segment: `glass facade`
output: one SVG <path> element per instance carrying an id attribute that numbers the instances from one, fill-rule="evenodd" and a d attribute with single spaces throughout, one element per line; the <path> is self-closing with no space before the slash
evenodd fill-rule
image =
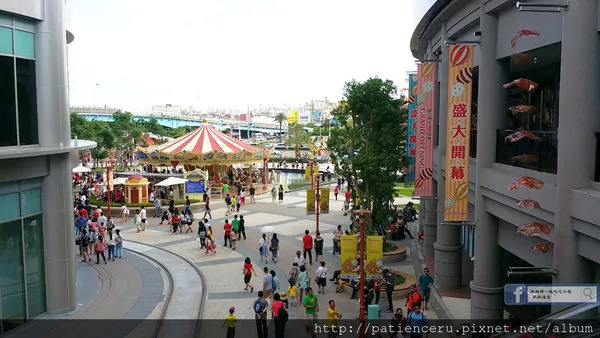
<path id="1" fill-rule="evenodd" d="M 17 326 L 46 312 L 45 267 L 44 261 L 43 224 L 41 198 L 41 179 L 36 179 L 13 182 L 0 183 L 0 330 L 1 334 Z"/>
<path id="2" fill-rule="evenodd" d="M 37 103 L 35 63 L 35 43 L 34 24 L 1 15 L 0 20 L 0 118 L 3 122 L 0 126 L 0 147 L 7 146 L 32 145 L 38 144 Z"/>

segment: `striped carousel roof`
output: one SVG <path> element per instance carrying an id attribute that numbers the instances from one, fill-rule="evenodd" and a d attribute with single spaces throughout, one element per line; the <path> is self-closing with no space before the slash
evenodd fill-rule
<path id="1" fill-rule="evenodd" d="M 184 152 L 198 154 L 203 154 L 215 151 L 228 154 L 232 153 L 236 153 L 244 150 L 253 153 L 261 151 L 261 149 L 230 137 L 217 130 L 205 122 L 196 130 L 188 134 L 155 148 L 158 152 L 169 154 Z"/>

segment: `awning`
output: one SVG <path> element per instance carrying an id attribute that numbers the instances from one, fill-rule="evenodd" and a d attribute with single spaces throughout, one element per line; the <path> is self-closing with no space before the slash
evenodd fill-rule
<path id="1" fill-rule="evenodd" d="M 165 187 L 174 185 L 183 184 L 189 180 L 185 179 L 174 177 L 170 177 L 156 184 L 155 186 L 165 186 Z"/>
<path id="2" fill-rule="evenodd" d="M 78 166 L 71 171 L 74 173 L 81 173 L 89 172 L 93 171 L 89 168 L 85 166 L 81 165 Z"/>

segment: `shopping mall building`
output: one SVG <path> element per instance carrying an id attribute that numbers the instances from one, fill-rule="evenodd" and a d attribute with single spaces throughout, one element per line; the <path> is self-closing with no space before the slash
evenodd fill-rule
<path id="1" fill-rule="evenodd" d="M 600 281 L 600 152 L 598 145 L 600 128 L 600 0 L 542 1 L 529 0 L 519 9 L 514 0 L 436 0 L 421 19 L 412 36 L 410 48 L 415 59 L 438 61 L 438 94 L 435 112 L 435 143 L 434 155 L 437 196 L 444 196 L 448 71 L 448 46 L 465 42 L 474 44 L 474 63 L 471 147 L 470 210 L 469 222 L 460 225 L 443 222 L 444 200 L 440 198 L 423 201 L 420 208 L 424 210 L 425 254 L 435 257 L 435 281 L 440 290 L 458 289 L 467 285 L 471 288 L 471 318 L 500 318 L 510 313 L 523 317 L 540 316 L 553 310 L 548 306 L 508 307 L 503 303 L 503 286 L 508 283 L 596 283 Z M 543 190 L 523 189 L 508 191 L 507 186 L 524 175 L 544 182 Z M 549 225 L 551 233 L 528 237 L 517 233 L 518 227 L 531 222 Z M 503 88 L 503 84 L 525 77 L 540 86 L 530 93 Z M 524 139 L 514 142 L 504 139 L 517 130 L 529 130 L 540 139 Z M 510 267 L 536 267 L 549 269 L 526 275 L 506 275 Z M 528 199 L 539 202 L 540 209 L 518 208 L 517 202 Z M 534 106 L 531 112 L 513 114 L 508 108 L 519 105 Z M 531 252 L 531 248 L 541 242 L 553 243 L 548 252 Z"/>
<path id="2" fill-rule="evenodd" d="M 78 158 L 77 150 L 94 148 L 95 142 L 71 140 L 70 133 L 68 76 L 67 71 L 67 43 L 73 41 L 73 35 L 66 31 L 64 19 L 64 0 L 1 0 L 0 6 L 0 157 L 0 335 L 25 321 L 50 313 L 72 312 L 76 305 L 76 280 L 71 171 Z"/>

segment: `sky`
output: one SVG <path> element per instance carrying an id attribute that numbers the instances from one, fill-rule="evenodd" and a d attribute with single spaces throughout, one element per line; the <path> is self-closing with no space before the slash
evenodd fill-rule
<path id="1" fill-rule="evenodd" d="M 376 76 L 394 81 L 399 89 L 406 87 L 406 72 L 417 69 L 408 46 L 414 27 L 434 0 L 168 0 L 67 0 L 68 28 L 76 37 L 68 47 L 69 58 L 70 100 L 71 106 L 105 106 L 134 110 L 149 110 L 152 105 L 187 105 L 202 109 L 246 109 L 247 105 L 254 107 L 260 104 L 268 106 L 294 105 L 325 98 L 335 102 L 342 97 L 344 83 L 353 79 L 361 81 Z"/>

